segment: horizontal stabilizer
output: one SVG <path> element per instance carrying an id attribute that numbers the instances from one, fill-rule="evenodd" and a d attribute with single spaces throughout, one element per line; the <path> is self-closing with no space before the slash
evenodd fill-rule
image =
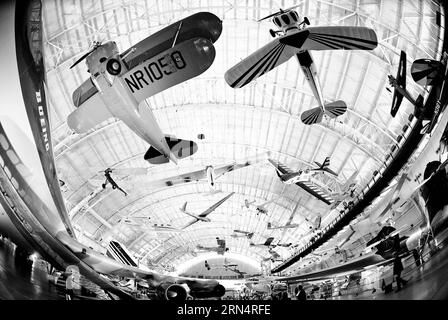
<path id="1" fill-rule="evenodd" d="M 320 123 L 322 120 L 324 112 L 322 108 L 321 107 L 317 107 L 312 109 L 304 111 L 301 115 L 301 119 L 303 123 L 307 125 L 311 125 L 316 123 Z"/>
<path id="2" fill-rule="evenodd" d="M 326 104 L 325 105 L 325 114 L 329 116 L 331 118 L 335 118 L 342 115 L 346 112 L 347 108 L 347 106 L 345 102 L 340 100 L 339 100 Z"/>
<path id="3" fill-rule="evenodd" d="M 411 74 L 414 81 L 419 84 L 423 86 L 429 86 L 437 84 L 442 80 L 443 71 L 444 67 L 442 63 L 439 61 L 428 59 L 419 59 L 414 61 L 411 67 Z"/>
<path id="4" fill-rule="evenodd" d="M 192 155 L 197 152 L 198 148 L 197 144 L 194 141 L 179 139 L 167 136 L 166 141 L 173 155 L 177 157 L 178 159 L 182 159 Z M 145 160 L 152 164 L 161 164 L 168 163 L 169 159 L 167 158 L 156 149 L 151 146 L 145 154 L 144 157 Z"/>

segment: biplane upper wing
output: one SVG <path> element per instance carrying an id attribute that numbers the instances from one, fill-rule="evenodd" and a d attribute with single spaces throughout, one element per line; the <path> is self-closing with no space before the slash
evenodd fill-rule
<path id="1" fill-rule="evenodd" d="M 216 16 L 209 12 L 199 12 L 187 17 L 160 30 L 139 42 L 121 54 L 124 60 L 130 69 L 146 60 L 163 52 L 171 48 L 176 44 L 198 37 L 207 39 L 213 43 L 218 39 L 222 31 L 222 21 Z"/>
<path id="2" fill-rule="evenodd" d="M 234 88 L 240 88 L 244 86 L 278 66 L 289 60 L 297 51 L 295 48 L 279 42 L 279 39 L 275 39 L 240 62 L 227 71 L 224 76 L 227 83 Z"/>
<path id="3" fill-rule="evenodd" d="M 278 39 L 280 43 L 302 50 L 373 50 L 378 44 L 377 36 L 374 30 L 366 27 L 346 26 L 321 26 L 317 27 L 309 27 L 288 35 Z"/>

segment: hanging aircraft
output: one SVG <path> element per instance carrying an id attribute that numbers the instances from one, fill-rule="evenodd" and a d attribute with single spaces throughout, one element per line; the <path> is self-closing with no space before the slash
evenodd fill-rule
<path id="1" fill-rule="evenodd" d="M 197 245 L 197 249 L 204 251 L 209 251 L 216 252 L 221 255 L 224 255 L 225 252 L 229 251 L 229 248 L 226 247 L 226 243 L 225 239 L 221 239 L 218 237 L 216 238 L 218 246 L 216 247 L 210 247 L 199 245 Z"/>
<path id="2" fill-rule="evenodd" d="M 284 225 L 274 225 L 270 222 L 268 222 L 267 225 L 267 229 L 271 230 L 278 229 L 296 228 L 300 225 L 298 224 L 293 224 L 290 222 L 289 222 Z"/>
<path id="3" fill-rule="evenodd" d="M 195 219 L 190 222 L 181 229 L 185 229 L 198 221 L 209 222 L 211 221 L 207 216 L 232 196 L 235 192 L 231 192 L 231 193 L 210 207 L 200 214 L 196 215 L 187 211 L 187 202 L 183 203 L 185 204 L 179 209 L 184 213 L 195 218 Z"/>
<path id="4" fill-rule="evenodd" d="M 226 174 L 235 170 L 241 169 L 257 163 L 262 160 L 256 156 L 255 158 L 241 163 L 235 163 L 223 165 L 216 167 L 209 165 L 203 169 L 182 174 L 156 181 L 152 181 L 151 185 L 159 184 L 160 183 L 169 186 L 201 180 L 205 179 L 210 187 L 210 189 L 214 189 L 216 181 L 221 177 Z"/>
<path id="5" fill-rule="evenodd" d="M 273 244 L 272 242 L 274 241 L 274 237 L 268 237 L 264 243 L 260 243 L 256 244 L 252 242 L 250 242 L 250 246 L 265 247 L 274 248 L 278 246 L 284 247 L 288 247 L 292 245 L 292 243 L 281 243 Z"/>
<path id="6" fill-rule="evenodd" d="M 399 64 L 396 79 L 392 75 L 388 75 L 389 80 L 389 84 L 394 88 L 393 99 L 391 108 L 391 112 L 392 117 L 395 117 L 401 105 L 404 96 L 405 98 L 413 104 L 416 110 L 421 110 L 423 107 L 423 96 L 419 95 L 415 101 L 410 93 L 406 89 L 406 53 L 402 49 L 400 56 Z M 389 88 L 386 89 L 390 91 Z"/>
<path id="7" fill-rule="evenodd" d="M 145 223 L 151 218 L 149 217 L 137 217 L 133 216 L 131 217 L 127 217 L 122 220 L 125 224 L 137 227 L 139 227 L 145 231 L 164 232 L 180 232 L 183 231 L 173 226 L 170 224 L 160 224 L 156 223 L 150 224 Z"/>
<path id="8" fill-rule="evenodd" d="M 7 51 L 6 56 L 2 56 L 4 62 L 10 66 L 8 76 L 15 75 L 17 81 L 4 82 L 5 93 L 17 112 L 13 118 L 6 119 L 2 118 L 0 122 L 0 135 L 2 139 L 0 175 L 0 205 L 4 210 L 0 215 L 0 233 L 6 236 L 19 246 L 15 249 L 38 255 L 58 270 L 65 270 L 71 266 L 77 266 L 81 274 L 107 292 L 111 293 L 122 299 L 135 299 L 135 297 L 116 285 L 111 279 L 118 277 L 126 279 L 134 279 L 156 291 L 160 299 L 183 300 L 190 296 L 199 298 L 222 297 L 225 293 L 225 287 L 215 280 L 205 280 L 182 277 L 173 277 L 150 270 L 144 270 L 121 262 L 91 248 L 78 240 L 64 206 L 58 178 L 53 159 L 51 130 L 46 130 L 43 135 L 42 129 L 49 129 L 48 125 L 46 91 L 44 60 L 36 58 L 43 52 L 41 2 L 24 2 L 19 5 L 4 6 L 5 13 L 0 21 L 0 37 L 5 40 L 3 48 Z M 32 48 L 25 37 L 17 37 L 3 36 L 7 31 L 15 34 L 26 35 L 34 39 Z M 10 113 L 10 104 L 0 104 L 0 114 Z M 33 10 L 33 25 L 30 29 L 29 14 Z M 214 30 L 213 24 L 199 29 Z"/>
<path id="9" fill-rule="evenodd" d="M 313 162 L 318 165 L 318 166 L 319 167 L 310 169 L 311 171 L 320 172 L 318 171 L 325 172 L 326 172 L 334 176 L 338 176 L 338 174 L 333 171 L 334 170 L 329 169 L 330 163 L 330 157 L 326 157 L 323 163 L 322 164 L 316 161 Z"/>
<path id="10" fill-rule="evenodd" d="M 251 239 L 253 237 L 254 233 L 254 232 L 243 231 L 241 230 L 236 229 L 235 228 L 234 233 L 230 236 L 234 238 L 244 237 L 248 239 Z"/>
<path id="11" fill-rule="evenodd" d="M 112 171 L 113 172 L 111 168 L 107 168 L 104 172 L 104 174 L 106 178 L 105 182 L 102 184 L 102 188 L 105 189 L 108 183 L 110 183 L 112 187 L 112 189 L 117 189 L 121 191 L 126 196 L 127 196 L 127 192 L 125 191 L 120 187 L 118 185 L 111 176 Z"/>
<path id="12" fill-rule="evenodd" d="M 204 262 L 204 264 L 207 269 L 207 270 L 216 269 L 223 269 L 227 270 L 231 268 L 235 268 L 238 267 L 238 264 L 234 263 L 229 263 L 227 259 L 228 258 L 224 258 L 224 261 L 222 265 L 210 265 L 206 259 Z"/>
<path id="13" fill-rule="evenodd" d="M 119 119 L 151 146 L 143 157 L 151 164 L 161 164 L 190 156 L 197 151 L 197 144 L 192 141 L 179 139 L 163 134 L 148 104 L 145 99 L 199 75 L 208 69 L 214 61 L 215 51 L 213 44 L 220 36 L 222 29 L 222 21 L 212 13 L 201 12 L 192 15 L 169 26 L 148 37 L 120 54 L 116 43 L 112 41 L 104 43 L 95 42 L 92 49 L 74 63 L 72 68 L 85 59 L 91 77 L 73 92 L 73 102 L 76 108 L 67 118 L 67 125 L 78 134 L 84 133 L 113 116 Z"/>
<path id="14" fill-rule="evenodd" d="M 336 266 L 295 276 L 281 278 L 278 280 L 291 281 L 304 281 L 320 279 L 327 279 L 332 277 L 354 273 L 365 269 L 388 264 L 392 262 L 397 253 L 401 256 L 410 254 L 416 250 L 417 256 L 421 257 L 424 250 L 432 249 L 429 244 L 433 239 L 438 239 L 439 243 L 446 240 L 446 229 L 448 225 L 448 202 L 445 196 L 448 191 L 448 180 L 447 171 L 448 161 L 441 163 L 437 162 L 430 162 L 424 176 L 425 180 L 418 187 L 407 199 L 408 200 L 417 195 L 421 194 L 425 200 L 425 204 L 428 211 L 421 225 L 416 227 L 410 226 L 406 226 L 398 230 L 391 226 L 386 225 L 382 227 L 375 237 L 368 241 L 363 251 L 367 253 Z M 395 193 L 396 189 L 394 188 L 390 191 Z M 369 252 L 374 248 L 376 252 Z"/>
<path id="15" fill-rule="evenodd" d="M 277 12 L 259 20 L 260 21 L 271 18 L 273 23 L 281 30 L 276 31 L 270 30 L 270 34 L 274 37 L 278 37 L 237 64 L 225 73 L 225 80 L 232 88 L 240 88 L 285 62 L 295 55 L 309 83 L 314 96 L 318 102 L 318 107 L 302 112 L 301 119 L 303 123 L 309 125 L 321 122 L 324 114 L 331 118 L 335 118 L 344 114 L 347 108 L 346 104 L 341 100 L 325 103 L 313 59 L 309 50 L 373 50 L 378 44 L 374 30 L 364 27 L 335 26 L 315 27 L 305 27 L 311 23 L 305 16 L 302 22 L 294 7 Z"/>
<path id="16" fill-rule="evenodd" d="M 276 170 L 277 174 L 283 183 L 288 184 L 295 184 L 303 189 L 318 199 L 322 201 L 327 204 L 332 204 L 333 200 L 327 191 L 319 186 L 318 186 L 311 181 L 308 174 L 307 181 L 301 172 L 294 172 L 289 168 L 277 161 L 270 159 L 267 160 L 273 165 Z"/>
<path id="17" fill-rule="evenodd" d="M 268 215 L 268 210 L 265 206 L 277 200 L 277 198 L 273 199 L 272 199 L 260 204 L 255 204 L 256 201 L 254 200 L 250 202 L 248 199 L 245 199 L 245 202 L 242 208 L 250 209 L 251 206 L 255 207 L 257 215 L 262 214 Z"/>

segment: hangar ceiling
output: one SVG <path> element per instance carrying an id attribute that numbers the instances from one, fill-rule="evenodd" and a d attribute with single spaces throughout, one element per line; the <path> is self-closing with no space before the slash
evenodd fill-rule
<path id="1" fill-rule="evenodd" d="M 306 169 L 330 155 L 332 169 L 339 174 L 337 178 L 322 176 L 320 182 L 329 186 L 343 182 L 356 171 L 359 188 L 364 187 L 390 151 L 413 109 L 406 101 L 395 118 L 390 117 L 392 94 L 386 90 L 388 73 L 395 75 L 401 49 L 407 52 L 408 65 L 417 58 L 439 58 L 443 40 L 440 28 L 436 23 L 436 12 L 441 8 L 433 1 L 360 0 L 356 1 L 264 1 L 260 0 L 170 1 L 144 0 L 140 1 L 72 1 L 44 0 L 44 44 L 51 126 L 56 162 L 68 211 L 80 239 L 92 245 L 96 242 L 104 246 L 113 238 L 123 243 L 144 263 L 156 268 L 171 270 L 198 255 L 196 245 L 216 246 L 216 237 L 224 238 L 230 251 L 258 262 L 270 256 L 267 248 L 251 247 L 248 238 L 231 238 L 234 229 L 254 232 L 253 243 L 263 242 L 269 237 L 293 246 L 274 248 L 281 257 L 288 258 L 312 237 L 308 221 L 320 215 L 324 226 L 331 221 L 334 210 L 295 185 L 285 185 L 280 182 L 273 167 L 265 160 L 268 156 L 295 169 Z M 94 41 L 115 40 L 121 52 L 160 29 L 185 17 L 200 11 L 210 11 L 223 20 L 223 32 L 215 44 L 216 58 L 212 66 L 200 76 L 147 99 L 164 133 L 198 142 L 199 152 L 179 162 L 177 166 L 172 163 L 155 166 L 142 160 L 148 146 L 120 121 L 111 119 L 85 134 L 75 134 L 67 127 L 66 118 L 74 109 L 71 94 L 88 76 L 85 63 L 69 70 L 70 65 L 86 51 Z M 294 5 L 300 16 L 307 16 L 312 26 L 327 25 L 350 25 L 371 27 L 376 31 L 380 45 L 373 51 L 322 51 L 313 53 L 326 100 L 345 100 L 348 106 L 347 114 L 332 120 L 326 118 L 320 125 L 306 126 L 300 121 L 300 113 L 317 105 L 313 95 L 296 61 L 292 59 L 243 89 L 232 89 L 225 82 L 223 77 L 226 70 L 271 40 L 268 30 L 274 27 L 269 20 L 256 22 L 274 11 Z M 222 164 L 239 163 L 255 158 L 260 159 L 254 165 L 228 173 L 218 179 L 213 193 L 205 180 L 172 186 L 156 187 L 150 183 L 154 180 Z M 145 221 L 181 227 L 192 219 L 178 210 L 186 201 L 191 212 L 199 213 L 230 192 L 236 193 L 210 216 L 211 223 L 200 222 L 180 233 L 155 233 L 145 229 Z M 128 196 L 110 188 L 102 189 L 103 171 L 107 168 L 130 168 L 128 175 L 113 177 L 128 192 Z M 244 208 L 245 199 L 259 203 L 270 201 L 267 215 L 257 215 L 255 210 Z M 292 214 L 296 229 L 267 230 L 267 222 L 285 224 Z M 412 81 L 408 81 L 408 90 L 415 96 L 423 89 Z M 140 223 L 128 224 L 123 221 L 132 217 Z M 146 168 L 143 176 L 136 168 Z M 199 134 L 205 135 L 203 140 L 198 139 Z"/>

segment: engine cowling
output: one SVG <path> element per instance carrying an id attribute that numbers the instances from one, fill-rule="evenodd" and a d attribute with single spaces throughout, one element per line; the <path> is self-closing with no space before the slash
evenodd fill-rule
<path id="1" fill-rule="evenodd" d="M 157 290 L 160 297 L 165 300 L 178 301 L 183 301 L 187 300 L 188 296 L 189 296 L 186 288 L 183 285 L 167 283 L 159 286 Z"/>

